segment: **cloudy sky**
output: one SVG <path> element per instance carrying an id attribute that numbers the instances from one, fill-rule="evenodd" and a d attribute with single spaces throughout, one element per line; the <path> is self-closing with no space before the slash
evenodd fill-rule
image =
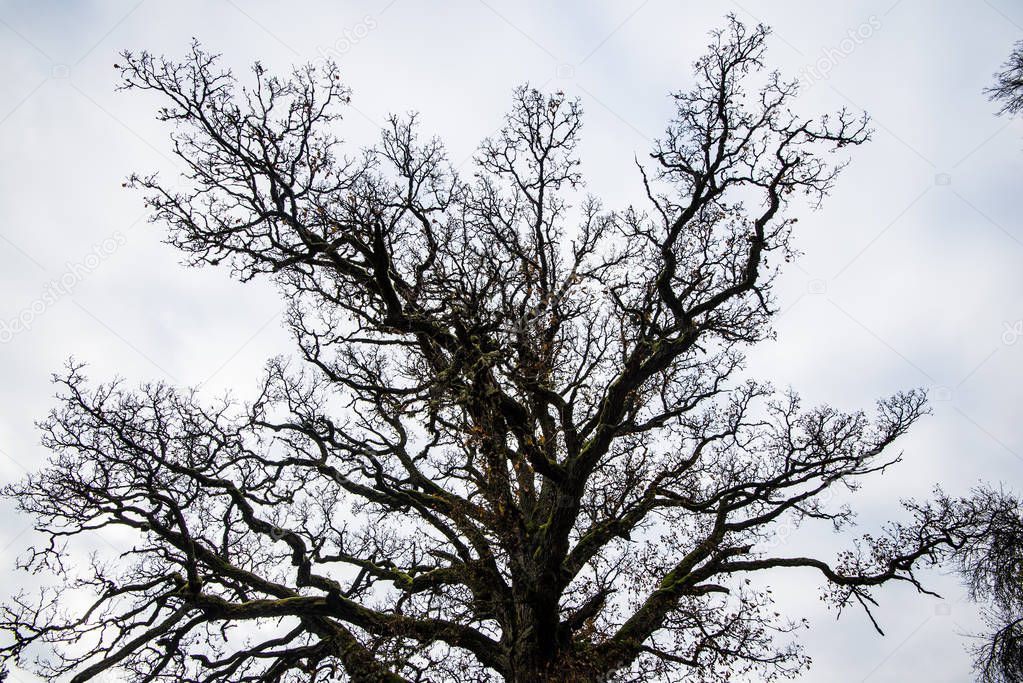
<path id="1" fill-rule="evenodd" d="M 821 210 L 800 216 L 798 245 L 806 254 L 781 280 L 778 339 L 751 353 L 750 374 L 846 409 L 869 408 L 876 398 L 913 386 L 930 388 L 935 412 L 903 440 L 905 462 L 852 497 L 865 532 L 900 514 L 899 498 L 926 495 L 936 483 L 957 494 L 984 480 L 1021 490 L 1023 366 L 1023 122 L 997 118 L 981 92 L 1023 31 L 1023 7 L 1013 0 L 857 0 L 840 3 L 635 0 L 572 2 L 456 0 L 442 4 L 407 0 L 275 3 L 240 0 L 105 2 L 0 1 L 0 7 L 0 223 L 0 480 L 17 479 L 44 459 L 33 424 L 53 405 L 49 376 L 71 356 L 88 363 L 94 379 L 163 380 L 246 395 L 267 357 L 290 350 L 277 295 L 268 283 L 237 284 L 223 270 L 186 270 L 121 181 L 133 170 L 175 174 L 165 131 L 152 119 L 156 101 L 114 91 L 116 53 L 124 48 L 182 55 L 193 35 L 239 69 L 257 58 L 274 70 L 333 57 L 355 92 L 354 109 L 340 132 L 355 145 L 369 143 L 386 113 L 419 110 L 425 129 L 442 136 L 456 165 L 498 126 L 513 86 L 525 82 L 581 97 L 586 113 L 582 156 L 590 190 L 617 207 L 641 200 L 632 155 L 645 153 L 668 119 L 668 92 L 690 85 L 689 67 L 727 12 L 773 26 L 769 63 L 806 84 L 798 105 L 804 113 L 843 106 L 870 111 L 876 129 Z M 814 623 L 804 645 L 816 663 L 804 681 L 967 681 L 970 666 L 962 635 L 978 628 L 975 613 L 952 576 L 928 576 L 944 599 L 925 598 L 899 586 L 882 591 L 878 616 L 887 636 L 877 636 L 861 613 L 831 614 L 818 604 L 815 575 L 777 576 L 785 609 Z M 0 557 L 7 586 L 23 580 L 8 569 L 30 538 L 29 521 L 0 506 Z M 828 557 L 852 538 L 806 527 L 789 535 L 792 553 L 807 549 Z"/>

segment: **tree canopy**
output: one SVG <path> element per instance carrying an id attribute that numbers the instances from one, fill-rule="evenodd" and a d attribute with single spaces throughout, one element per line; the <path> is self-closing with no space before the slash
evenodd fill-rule
<path id="1" fill-rule="evenodd" d="M 52 457 L 45 469 L 6 489 L 45 536 L 22 564 L 57 577 L 39 596 L 17 595 L 3 606 L 0 624 L 12 637 L 0 657 L 22 663 L 36 649 L 41 676 L 84 681 L 115 667 L 137 681 L 444 681 L 732 680 L 751 671 L 766 681 L 800 672 L 809 662 L 788 635 L 803 624 L 782 614 L 768 587 L 772 571 L 811 570 L 835 607 L 872 607 L 877 586 L 896 581 L 924 590 L 914 571 L 973 531 L 976 510 L 947 499 L 907 505 L 906 520 L 859 540 L 835 560 L 789 555 L 771 541 L 780 523 L 806 519 L 844 527 L 853 515 L 830 495 L 899 462 L 890 445 L 927 411 L 924 393 L 913 389 L 881 400 L 871 414 L 803 404 L 797 395 L 747 377 L 743 349 L 770 337 L 775 274 L 792 258 L 793 201 L 820 203 L 846 163 L 839 154 L 868 141 L 868 120 L 845 111 L 810 118 L 793 112 L 796 85 L 764 67 L 766 28 L 730 19 L 695 64 L 695 85 L 672 95 L 674 115 L 647 160 L 633 171 L 644 202 L 617 210 L 585 192 L 577 151 L 583 111 L 577 99 L 518 87 L 501 133 L 483 141 L 467 178 L 452 170 L 440 141 L 422 135 L 416 115 L 390 118 L 378 144 L 353 151 L 337 137 L 350 95 L 335 66 L 301 68 L 281 79 L 257 64 L 242 81 L 196 44 L 182 62 L 127 52 L 118 66 L 125 90 L 156 95 L 186 176 L 177 191 L 156 176 L 132 176 L 170 242 L 195 264 L 221 264 L 242 280 L 271 276 L 286 299 L 298 358 L 271 360 L 254 399 L 217 401 L 165 384 L 90 383 L 79 363 L 58 376 L 59 404 L 41 426 Z M 110 526 L 130 531 L 136 541 L 118 557 L 82 563 L 75 544 Z"/>
<path id="2" fill-rule="evenodd" d="M 1023 41 L 1019 41 L 1003 66 L 1001 71 L 995 74 L 995 84 L 986 90 L 991 99 L 1001 105 L 1000 114 L 1010 114 L 1014 115 L 1023 112 Z"/>

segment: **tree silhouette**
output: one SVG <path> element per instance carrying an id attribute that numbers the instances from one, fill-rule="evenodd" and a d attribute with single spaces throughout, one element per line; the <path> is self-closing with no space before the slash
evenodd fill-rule
<path id="1" fill-rule="evenodd" d="M 951 559 L 953 565 L 967 582 L 972 600 L 984 605 L 984 616 L 989 632 L 977 638 L 972 649 L 975 657 L 975 669 L 983 683 L 1017 683 L 1023 679 L 1023 516 L 1019 499 L 1002 491 L 982 487 L 969 503 L 974 520 L 983 520 L 974 533 L 964 537 L 956 544 Z"/>
<path id="2" fill-rule="evenodd" d="M 1021 500 L 1001 490 L 980 488 L 971 502 L 977 530 L 956 544 L 951 555 L 951 563 L 965 580 L 973 600 L 983 605 L 988 632 L 979 638 L 973 648 L 976 672 L 983 683 L 1017 683 L 1023 680 L 1023 520 Z M 995 74 L 996 84 L 986 90 L 991 100 L 1001 104 L 1000 115 L 1015 115 L 1023 112 L 1023 40 L 1017 44 L 1000 72 Z"/>
<path id="3" fill-rule="evenodd" d="M 60 403 L 41 427 L 53 458 L 45 469 L 6 489 L 47 538 L 24 559 L 24 567 L 59 577 L 39 595 L 8 600 L 0 622 L 13 638 L 3 658 L 23 663 L 34 645 L 47 653 L 35 666 L 44 677 L 84 681 L 117 666 L 132 680 L 235 681 L 440 681 L 729 680 L 752 671 L 766 681 L 799 672 L 809 661 L 785 635 L 803 625 L 779 614 L 763 578 L 773 570 L 812 569 L 835 607 L 873 605 L 872 589 L 892 581 L 923 589 L 913 571 L 972 528 L 970 515 L 951 501 L 909 506 L 909 522 L 862 539 L 834 561 L 786 555 L 774 540 L 779 524 L 808 519 L 844 526 L 853 513 L 830 503 L 833 488 L 851 487 L 900 460 L 887 448 L 926 411 L 924 393 L 912 390 L 878 402 L 875 416 L 801 405 L 798 396 L 743 377 L 743 348 L 769 337 L 776 269 L 791 258 L 789 202 L 802 196 L 815 205 L 829 192 L 844 162 L 830 154 L 868 140 L 867 121 L 846 112 L 806 119 L 789 110 L 796 87 L 763 66 L 766 29 L 730 20 L 695 65 L 696 85 L 673 96 L 674 116 L 637 178 L 645 190 L 645 206 L 612 211 L 584 192 L 576 150 L 582 113 L 577 100 L 519 87 L 501 133 L 481 143 L 470 178 L 455 175 L 438 140 L 421 138 L 415 116 L 390 118 L 379 145 L 347 154 L 333 132 L 350 97 L 335 67 L 300 69 L 282 80 L 257 64 L 246 88 L 196 44 L 183 63 L 127 52 L 119 66 L 125 90 L 158 93 L 189 188 L 173 192 L 155 176 L 132 177 L 173 244 L 197 264 L 226 264 L 240 280 L 270 275 L 283 291 L 301 361 L 272 360 L 255 399 L 243 405 L 161 385 L 89 384 L 77 363 L 57 378 Z M 77 544 L 112 526 L 138 539 L 122 556 L 82 564 Z"/>
<path id="4" fill-rule="evenodd" d="M 1023 112 L 1023 41 L 1019 41 L 1015 46 L 1009 58 L 1003 66 L 1001 71 L 995 74 L 996 81 L 994 86 L 990 87 L 986 91 L 992 100 L 1001 104 L 1000 114 L 1009 114 L 1014 115 Z"/>

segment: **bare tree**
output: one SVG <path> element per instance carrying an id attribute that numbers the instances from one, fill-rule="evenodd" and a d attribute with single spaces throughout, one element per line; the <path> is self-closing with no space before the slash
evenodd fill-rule
<path id="1" fill-rule="evenodd" d="M 985 520 L 975 533 L 957 544 L 951 557 L 953 565 L 967 582 L 972 600 L 984 606 L 984 617 L 990 630 L 979 638 L 974 650 L 976 671 L 982 683 L 1023 683 L 1023 514 L 1020 500 L 1001 491 L 984 488 L 978 491 L 973 502 L 975 521 Z M 986 90 L 991 100 L 1001 105 L 999 115 L 1016 115 L 1023 112 L 1023 41 L 1019 41 L 996 77 L 995 85 Z"/>
<path id="2" fill-rule="evenodd" d="M 975 668 L 982 683 L 1020 683 L 1023 679 L 1023 515 L 1020 500 L 1000 490 L 981 488 L 969 504 L 973 508 L 970 513 L 975 520 L 980 521 L 974 533 L 964 537 L 956 545 L 951 558 L 954 566 L 967 582 L 972 600 L 984 605 L 984 616 L 989 628 L 987 633 L 977 637 L 974 648 Z"/>
<path id="3" fill-rule="evenodd" d="M 1001 104 L 1000 114 L 1007 114 L 1014 115 L 1023 112 L 1023 41 L 1019 41 L 1015 46 L 1009 58 L 1003 66 L 1001 71 L 995 74 L 996 81 L 994 86 L 988 88 L 986 92 L 992 100 Z"/>
<path id="4" fill-rule="evenodd" d="M 863 539 L 834 561 L 782 554 L 772 539 L 780 523 L 814 519 L 842 527 L 853 513 L 828 503 L 832 489 L 850 487 L 900 460 L 887 448 L 926 411 L 924 394 L 912 390 L 878 402 L 876 416 L 801 405 L 798 396 L 743 378 L 743 348 L 771 336 L 772 280 L 791 254 L 789 201 L 802 195 L 816 205 L 832 186 L 842 165 L 828 155 L 868 140 L 867 122 L 847 113 L 807 119 L 789 110 L 796 86 L 764 68 L 765 30 L 730 19 L 695 65 L 696 86 L 674 95 L 675 116 L 638 175 L 647 206 L 614 211 L 584 193 L 576 149 L 582 112 L 577 101 L 520 87 L 501 133 L 481 143 L 471 178 L 456 176 L 439 141 L 420 137 L 415 116 L 390 119 L 378 145 L 347 156 L 333 131 L 350 97 L 335 68 L 304 68 L 281 80 L 257 64 L 246 88 L 197 45 L 183 63 L 127 52 L 120 67 L 126 90 L 154 92 L 165 101 L 158 117 L 174 126 L 174 151 L 187 167 L 187 191 L 173 192 L 156 177 L 133 177 L 173 244 L 198 264 L 226 263 L 241 280 L 271 275 L 286 296 L 301 362 L 274 359 L 251 403 L 212 402 L 165 385 L 89 384 L 75 363 L 59 378 L 60 404 L 42 426 L 53 459 L 45 469 L 7 490 L 48 539 L 30 551 L 23 566 L 56 573 L 58 580 L 40 595 L 9 600 L 1 624 L 13 637 L 2 657 L 21 663 L 36 644 L 48 654 L 35 665 L 43 677 L 83 681 L 117 666 L 132 680 L 237 681 L 321 680 L 430 681 L 730 680 L 751 672 L 767 680 L 795 674 L 809 662 L 785 634 L 803 625 L 777 613 L 762 573 L 803 569 L 816 573 L 835 607 L 873 605 L 872 588 L 892 581 L 923 589 L 914 572 L 970 528 L 971 518 L 949 501 L 909 507 L 909 521 Z M 77 546 L 111 526 L 132 532 L 136 543 L 116 560 L 74 565 Z"/>

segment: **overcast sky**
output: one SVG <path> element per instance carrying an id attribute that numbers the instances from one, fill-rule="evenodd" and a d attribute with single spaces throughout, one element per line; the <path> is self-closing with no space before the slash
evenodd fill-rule
<path id="1" fill-rule="evenodd" d="M 1021 490 L 1023 370 L 1023 122 L 997 118 L 982 91 L 1023 31 L 1023 8 L 1017 0 L 861 0 L 842 2 L 620 0 L 616 2 L 460 0 L 440 4 L 406 0 L 272 3 L 223 0 L 185 2 L 45 2 L 25 0 L 0 4 L 0 252 L 0 474 L 5 482 L 38 467 L 45 455 L 33 424 L 53 405 L 49 376 L 71 356 L 88 363 L 93 379 L 164 380 L 247 396 L 266 358 L 291 349 L 279 315 L 282 304 L 268 282 L 239 285 L 221 269 L 186 270 L 158 227 L 146 223 L 139 197 L 120 185 L 132 170 L 175 174 L 166 132 L 153 118 L 155 100 L 114 91 L 116 53 L 126 47 L 182 56 L 193 35 L 239 69 L 257 58 L 274 69 L 334 57 L 354 92 L 354 110 L 340 131 L 354 146 L 370 142 L 387 112 L 419 110 L 425 130 L 440 134 L 457 164 L 498 127 L 514 86 L 524 82 L 581 97 L 586 114 L 581 152 L 589 189 L 615 207 L 642 200 L 632 155 L 645 153 L 668 119 L 668 93 L 691 84 L 690 66 L 726 13 L 773 26 L 769 64 L 805 82 L 799 110 L 806 113 L 847 106 L 871 113 L 876 133 L 871 144 L 855 150 L 851 165 L 820 212 L 801 211 L 797 244 L 806 253 L 780 281 L 778 339 L 750 353 L 749 375 L 798 389 L 809 403 L 828 401 L 843 409 L 870 408 L 875 399 L 915 385 L 930 388 L 935 412 L 901 442 L 906 460 L 851 498 L 860 514 L 860 529 L 839 535 L 807 527 L 788 535 L 789 550 L 831 557 L 857 534 L 900 514 L 899 497 L 925 497 L 936 483 L 957 494 L 984 480 Z M 850 612 L 837 621 L 818 601 L 815 574 L 776 575 L 783 609 L 813 622 L 804 643 L 815 664 L 803 681 L 968 681 L 969 664 L 962 633 L 977 629 L 976 614 L 951 576 L 928 576 L 945 598 L 935 601 L 898 586 L 883 590 L 877 615 L 887 635 L 879 637 L 862 614 Z M 0 576 L 24 579 L 8 570 L 29 539 L 29 521 L 0 506 Z"/>

